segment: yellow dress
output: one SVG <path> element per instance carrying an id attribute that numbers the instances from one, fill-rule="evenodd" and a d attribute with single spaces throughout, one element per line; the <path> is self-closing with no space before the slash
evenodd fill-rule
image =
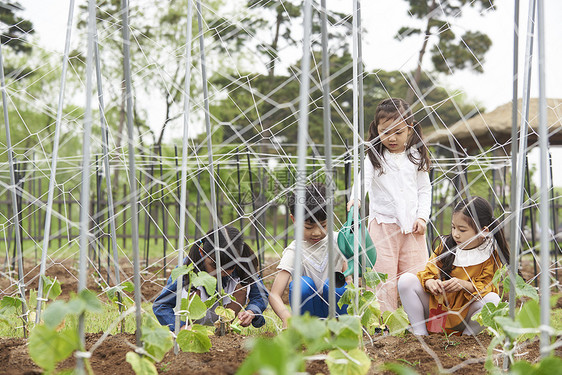
<path id="1" fill-rule="evenodd" d="M 453 266 L 451 273 L 451 278 L 470 281 L 474 287 L 476 291 L 472 294 L 466 290 L 448 293 L 444 296 L 442 309 L 448 311 L 443 327 L 448 334 L 454 332 L 462 333 L 466 326 L 464 322 L 467 314 L 470 303 L 483 297 L 491 292 L 498 293 L 498 289 L 492 284 L 492 280 L 495 273 L 502 265 L 495 246 L 495 241 L 493 241 L 492 247 L 489 251 L 489 255 L 486 259 L 478 258 L 478 256 L 472 258 L 472 262 L 464 262 L 469 264 L 479 260 L 484 260 L 481 262 L 465 266 Z M 432 255 L 423 271 L 418 272 L 417 276 L 424 290 L 429 293 L 429 305 L 430 317 L 432 309 L 437 309 L 440 302 L 437 297 L 429 292 L 425 285 L 426 281 L 430 279 L 439 279 L 442 266 L 439 256 L 442 251 L 442 244 Z M 457 250 L 470 258 L 471 255 L 478 255 L 472 252 L 478 251 L 478 248 L 469 250 Z"/>

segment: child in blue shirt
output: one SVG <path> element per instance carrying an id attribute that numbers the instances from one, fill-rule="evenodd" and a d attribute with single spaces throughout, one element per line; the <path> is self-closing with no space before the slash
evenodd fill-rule
<path id="1" fill-rule="evenodd" d="M 241 325 L 245 327 L 251 324 L 256 328 L 262 326 L 265 322 L 263 311 L 267 308 L 268 300 L 268 293 L 257 272 L 258 265 L 256 256 L 252 249 L 244 242 L 243 235 L 235 228 L 231 226 L 226 226 L 218 229 L 219 248 L 222 284 L 224 292 L 235 297 L 235 302 L 228 296 L 223 297 L 223 305 L 233 310 L 238 317 Z M 216 253 L 214 243 L 214 231 L 210 231 L 200 240 L 193 245 L 183 263 L 187 265 L 193 263 L 195 272 L 205 271 L 216 278 Z M 165 287 L 153 304 L 153 310 L 156 317 L 162 325 L 167 325 L 172 331 L 175 327 L 175 314 L 174 309 L 176 305 L 177 280 L 173 282 L 170 277 Z M 193 323 L 212 325 L 218 318 L 214 311 L 220 302 L 218 300 L 207 312 L 206 316 Z M 192 287 L 190 293 L 197 293 L 203 301 L 209 298 L 203 287 Z M 189 284 L 188 276 L 184 275 L 182 294 L 186 297 L 190 294 L 185 289 Z M 182 329 L 186 322 L 181 322 Z M 246 305 L 245 309 L 241 308 Z"/>

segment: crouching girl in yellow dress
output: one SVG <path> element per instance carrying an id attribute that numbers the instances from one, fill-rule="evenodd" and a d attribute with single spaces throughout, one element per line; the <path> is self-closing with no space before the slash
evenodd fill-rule
<path id="1" fill-rule="evenodd" d="M 471 335 L 476 335 L 484 328 L 470 318 L 481 309 L 486 303 L 491 302 L 497 304 L 500 300 L 497 289 L 492 282 L 495 272 L 509 260 L 509 249 L 502 229 L 494 217 L 491 205 L 482 197 L 474 197 L 467 201 L 461 201 L 453 210 L 451 229 L 451 234 L 441 239 L 441 243 L 434 252 L 423 271 L 416 274 L 408 273 L 401 276 L 398 283 L 398 288 L 402 304 L 410 320 L 412 332 L 417 335 L 426 335 L 430 332 L 454 332 Z"/>

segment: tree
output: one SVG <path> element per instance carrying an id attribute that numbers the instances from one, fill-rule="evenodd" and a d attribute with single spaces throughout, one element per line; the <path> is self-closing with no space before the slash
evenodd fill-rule
<path id="1" fill-rule="evenodd" d="M 31 50 L 31 44 L 28 43 L 28 35 L 34 33 L 33 25 L 31 21 L 22 18 L 17 15 L 18 12 L 23 11 L 24 8 L 17 2 L 11 1 L 2 1 L 0 3 L 0 23 L 4 25 L 0 34 L 0 40 L 2 44 L 11 48 L 16 52 L 29 53 Z"/>
<path id="2" fill-rule="evenodd" d="M 214 86 L 228 88 L 228 97 L 216 103 L 210 110 L 219 123 L 230 124 L 222 127 L 222 138 L 218 142 L 255 142 L 261 137 L 275 136 L 276 141 L 291 143 L 297 139 L 299 82 L 295 67 L 289 69 L 289 74 L 271 76 L 263 74 L 242 74 L 243 78 L 233 81 L 227 78 L 217 76 L 212 82 Z M 351 86 L 352 76 L 352 58 L 349 53 L 330 56 L 331 85 L 331 95 L 335 101 L 331 107 L 332 129 L 332 137 L 334 144 L 344 144 L 349 132 L 349 121 L 352 117 L 353 90 Z M 367 130 L 378 102 L 390 96 L 405 97 L 409 86 L 401 71 L 392 71 L 374 70 L 365 74 L 364 81 L 364 104 L 365 126 Z M 433 81 L 425 74 L 421 74 L 419 86 L 427 93 L 425 99 L 428 105 L 435 109 L 436 117 L 442 122 L 436 125 L 451 125 L 473 110 L 473 106 L 463 103 L 463 96 L 453 95 L 443 88 L 435 86 Z M 323 145 L 322 93 L 319 80 L 313 79 L 310 92 L 309 136 L 314 143 Z M 416 118 L 426 130 L 433 130 L 434 126 L 425 112 L 421 110 L 421 103 L 413 107 Z M 320 55 L 311 60 L 320 64 Z M 321 67 L 313 64 L 312 69 L 317 72 Z M 276 87 L 275 91 L 269 91 L 269 87 Z M 292 151 L 291 147 L 284 148 L 285 151 Z M 269 123 L 266 129 L 263 123 Z M 267 95 L 267 100 L 260 99 Z"/>
<path id="3" fill-rule="evenodd" d="M 280 51 L 288 47 L 299 47 L 299 40 L 295 39 L 294 33 L 302 23 L 302 2 L 286 0 L 282 2 L 267 0 L 247 0 L 243 19 L 237 22 L 225 17 L 219 17 L 210 23 L 210 27 L 216 40 L 227 43 L 230 48 L 239 51 L 245 47 L 255 48 L 256 52 L 264 58 L 263 63 L 270 77 L 274 77 Z M 344 27 L 330 28 L 328 37 L 331 42 L 331 50 L 335 53 L 349 50 L 347 34 L 351 31 L 351 22 L 349 16 L 336 12 L 329 12 L 328 17 L 328 23 L 332 25 L 339 25 Z M 318 0 L 313 8 L 312 19 L 312 33 L 319 35 L 321 26 Z M 321 47 L 319 39 L 312 41 L 312 49 L 317 51 Z M 257 35 L 260 42 L 255 46 L 252 42 Z"/>
<path id="4" fill-rule="evenodd" d="M 431 49 L 431 57 L 435 70 L 449 75 L 456 70 L 469 69 L 482 73 L 482 62 L 492 43 L 488 36 L 478 31 L 467 30 L 462 36 L 458 37 L 447 20 L 448 17 L 460 17 L 463 8 L 472 7 L 494 10 L 494 0 L 451 0 L 442 2 L 435 0 L 407 0 L 410 5 L 408 12 L 409 17 L 425 21 L 425 25 L 423 42 L 419 52 L 417 66 L 412 84 L 414 88 L 418 86 L 421 78 L 421 66 L 429 44 L 436 38 L 438 38 Z M 415 35 L 422 34 L 422 29 L 414 28 L 408 26 L 400 29 L 395 37 L 399 40 Z M 406 101 L 412 103 L 415 92 L 410 88 L 406 96 Z"/>

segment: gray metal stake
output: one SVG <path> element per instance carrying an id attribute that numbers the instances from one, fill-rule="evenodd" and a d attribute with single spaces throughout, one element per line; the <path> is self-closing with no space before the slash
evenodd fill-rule
<path id="1" fill-rule="evenodd" d="M 63 107 L 67 68 L 69 57 L 70 42 L 72 27 L 74 4 L 74 0 L 70 0 L 66 34 L 66 39 L 62 64 L 62 69 L 56 121 L 55 126 L 55 132 L 53 142 L 53 148 L 51 162 L 49 185 L 43 236 L 43 242 L 40 269 L 40 276 L 38 282 L 36 318 L 35 323 L 39 324 L 41 318 L 42 302 L 46 302 L 43 298 L 43 282 L 42 278 L 45 274 L 47 255 L 49 243 L 53 198 L 55 188 L 56 174 L 61 125 L 63 112 Z"/>
<path id="2" fill-rule="evenodd" d="M 212 134 L 210 122 L 210 116 L 206 69 L 204 38 L 202 16 L 201 1 L 197 0 L 197 15 L 199 36 L 201 65 L 203 89 L 205 117 L 205 121 L 207 134 L 208 162 L 208 169 L 210 177 L 210 199 L 211 203 L 210 212 L 213 223 L 213 232 L 217 278 L 217 282 L 218 294 L 222 293 L 222 285 L 221 270 L 219 234 L 218 230 L 220 225 L 217 215 L 216 195 L 215 191 L 216 187 L 215 174 L 213 163 L 212 140 Z M 222 321 L 220 327 L 220 335 L 224 335 L 226 330 Z M 224 300 L 220 298 L 221 306 Z"/>
<path id="3" fill-rule="evenodd" d="M 25 294 L 25 287 L 22 256 L 21 239 L 20 225 L 18 208 L 17 185 L 15 176 L 13 150 L 12 148 L 9 121 L 9 117 L 3 61 L 2 50 L 2 43 L 0 43 L 0 81 L 2 93 L 2 99 L 5 127 L 8 156 L 10 179 L 10 186 L 12 202 L 13 220 L 17 253 L 18 273 L 18 287 L 22 300 L 23 336 L 27 339 L 27 315 L 28 311 Z"/>
<path id="4" fill-rule="evenodd" d="M 327 228 L 329 287 L 328 303 L 329 305 L 329 318 L 334 318 L 336 313 L 335 282 L 335 255 L 334 242 L 333 234 L 334 220 L 333 204 L 334 188 L 332 169 L 332 149 L 330 101 L 330 61 L 328 51 L 328 34 L 326 0 L 321 0 L 321 21 L 322 43 L 322 69 L 323 103 L 323 114 L 324 136 L 325 159 L 326 193 Z"/>
<path id="5" fill-rule="evenodd" d="M 304 235 L 305 193 L 306 171 L 307 142 L 308 134 L 308 107 L 310 71 L 310 49 L 311 45 L 310 41 L 311 25 L 311 0 L 304 0 L 303 23 L 303 55 L 301 64 L 301 80 L 299 106 L 298 140 L 297 151 L 298 156 L 295 195 L 296 200 L 295 215 L 295 263 L 292 277 L 294 282 L 294 291 L 292 295 L 292 316 L 299 316 L 301 311 L 301 290 L 302 262 L 302 246 Z"/>
<path id="6" fill-rule="evenodd" d="M 122 16 L 123 57 L 126 99 L 127 130 L 128 144 L 128 150 L 130 190 L 131 224 L 132 243 L 134 274 L 133 274 L 135 310 L 136 330 L 136 347 L 142 347 L 141 338 L 142 333 L 141 328 L 142 321 L 141 310 L 141 294 L 139 246 L 138 207 L 137 200 L 138 196 L 136 174 L 134 135 L 133 110 L 133 98 L 131 78 L 130 59 L 130 38 L 128 16 L 129 11 L 128 0 L 121 0 Z"/>

